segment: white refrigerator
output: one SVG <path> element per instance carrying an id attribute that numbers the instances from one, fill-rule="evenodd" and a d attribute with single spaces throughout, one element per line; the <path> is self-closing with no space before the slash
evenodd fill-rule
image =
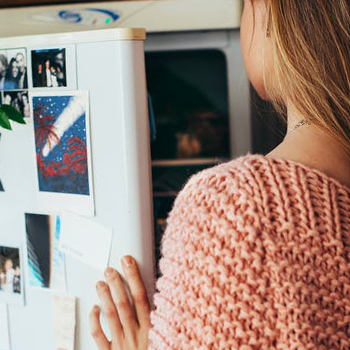
<path id="1" fill-rule="evenodd" d="M 30 282 L 36 266 L 40 271 L 39 262 L 32 257 L 33 246 L 28 244 L 28 215 L 40 215 L 54 217 L 57 231 L 57 217 L 67 211 L 80 218 L 100 225 L 113 232 L 109 256 L 109 264 L 121 271 L 120 257 L 129 254 L 136 258 L 151 300 L 154 292 L 154 247 L 149 122 L 144 59 L 145 30 L 139 29 L 104 29 L 104 30 L 3 38 L 0 39 L 0 62 L 5 68 L 0 71 L 0 96 L 2 103 L 11 104 L 25 116 L 26 125 L 12 123 L 12 131 L 1 129 L 0 148 L 0 179 L 3 189 L 0 193 L 0 274 L 3 278 L 2 286 L 9 272 L 20 266 L 21 290 L 19 294 L 25 303 L 13 303 L 11 292 L 2 291 L 0 280 L 0 303 L 7 302 L 10 346 L 11 350 L 55 350 L 55 331 L 53 299 L 55 295 L 68 295 L 77 297 L 76 313 L 75 350 L 91 350 L 97 349 L 89 332 L 88 316 L 92 306 L 98 302 L 95 287 L 96 282 L 103 277 L 103 270 L 91 266 L 69 254 L 64 254 L 65 290 L 43 285 L 45 278 L 41 275 L 38 286 Z M 19 249 L 19 256 L 13 262 L 12 270 L 6 265 L 6 251 L 4 247 Z M 99 246 L 99 237 L 87 234 L 86 239 L 91 246 Z M 53 275 L 55 267 L 48 268 Z"/>

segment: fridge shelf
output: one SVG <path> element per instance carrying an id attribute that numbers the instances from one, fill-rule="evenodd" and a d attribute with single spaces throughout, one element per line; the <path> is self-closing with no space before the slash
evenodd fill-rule
<path id="1" fill-rule="evenodd" d="M 153 196 L 157 198 L 176 197 L 178 194 L 178 192 L 176 191 L 169 191 L 167 192 L 155 192 L 154 191 Z"/>
<path id="2" fill-rule="evenodd" d="M 207 165 L 218 164 L 230 160 L 226 158 L 197 158 L 195 159 L 185 159 L 165 160 L 156 160 L 152 161 L 152 166 L 155 167 L 172 166 L 177 167 L 175 166 L 202 165 Z"/>

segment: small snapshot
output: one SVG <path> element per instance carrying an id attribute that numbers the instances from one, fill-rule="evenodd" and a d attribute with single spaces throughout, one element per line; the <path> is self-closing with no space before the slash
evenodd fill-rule
<path id="1" fill-rule="evenodd" d="M 23 288 L 22 273 L 20 257 L 20 250 L 19 248 L 0 245 L 0 302 L 16 303 L 23 301 Z"/>
<path id="2" fill-rule="evenodd" d="M 6 90 L 27 89 L 28 87 L 27 61 L 26 51 L 25 49 L 15 49 L 11 50 L 4 50 L 0 51 L 0 90 Z"/>
<path id="3" fill-rule="evenodd" d="M 58 291 L 65 292 L 66 288 L 64 257 L 58 246 L 61 230 L 61 225 L 60 216 L 53 215 L 31 214 L 25 214 L 27 247 L 28 275 L 30 287 L 43 288 Z"/>
<path id="4" fill-rule="evenodd" d="M 32 69 L 33 87 L 50 88 L 67 87 L 66 64 L 66 48 L 55 48 L 53 49 L 49 49 L 35 50 L 31 51 Z"/>
<path id="5" fill-rule="evenodd" d="M 29 119 L 30 117 L 30 107 L 28 95 L 28 91 L 27 90 L 23 90 L 21 91 L 3 91 L 1 95 L 2 95 L 2 102 L 0 102 L 0 106 L 2 104 L 10 105 L 16 109 L 25 119 Z"/>

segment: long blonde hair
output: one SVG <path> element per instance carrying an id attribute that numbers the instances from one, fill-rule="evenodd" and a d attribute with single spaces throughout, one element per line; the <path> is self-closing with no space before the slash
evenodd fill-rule
<path id="1" fill-rule="evenodd" d="M 280 111 L 285 110 L 283 99 L 288 98 L 304 117 L 340 142 L 343 146 L 350 159 L 350 2 L 345 0 L 266 0 L 268 17 L 266 23 L 267 31 L 271 33 L 275 68 L 274 73 L 279 88 L 272 90 L 266 86 L 268 95 Z"/>

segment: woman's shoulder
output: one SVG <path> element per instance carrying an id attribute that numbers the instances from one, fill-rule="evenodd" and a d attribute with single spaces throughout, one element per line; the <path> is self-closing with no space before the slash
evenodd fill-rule
<path id="1" fill-rule="evenodd" d="M 264 177 L 268 177 L 271 172 L 271 167 L 270 160 L 260 154 L 254 154 L 248 153 L 244 155 L 229 161 L 201 171 L 191 177 L 190 178 L 180 193 L 181 196 L 197 195 L 200 193 L 213 196 L 219 196 L 222 198 L 233 194 L 243 196 L 246 200 L 256 198 L 263 189 Z"/>
<path id="2" fill-rule="evenodd" d="M 184 187 L 183 192 L 187 194 L 194 191 L 202 191 L 209 192 L 214 195 L 216 193 L 231 195 L 232 193 L 243 196 L 247 199 L 251 198 L 259 202 L 265 200 L 267 196 L 276 196 L 280 198 L 287 196 L 294 196 L 300 192 L 301 182 L 305 191 L 313 192 L 315 196 L 321 195 L 330 186 L 335 187 L 339 194 L 345 197 L 350 197 L 350 188 L 341 183 L 336 179 L 316 168 L 291 159 L 268 156 L 260 154 L 252 154 L 248 152 L 246 155 L 240 156 L 230 161 L 202 171 L 192 176 Z"/>

